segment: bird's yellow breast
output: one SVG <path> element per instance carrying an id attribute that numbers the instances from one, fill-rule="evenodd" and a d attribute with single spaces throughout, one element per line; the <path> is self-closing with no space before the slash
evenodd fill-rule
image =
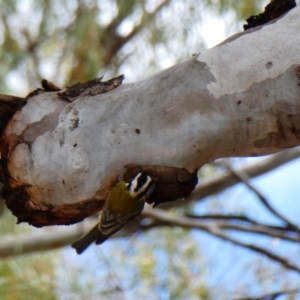
<path id="1" fill-rule="evenodd" d="M 118 182 L 111 191 L 109 195 L 105 204 L 106 209 L 110 211 L 112 211 L 118 214 L 123 214 L 132 213 L 136 211 L 142 210 L 146 199 L 143 197 L 140 199 L 131 197 L 128 190 L 127 191 L 127 186 L 125 182 L 123 181 Z"/>

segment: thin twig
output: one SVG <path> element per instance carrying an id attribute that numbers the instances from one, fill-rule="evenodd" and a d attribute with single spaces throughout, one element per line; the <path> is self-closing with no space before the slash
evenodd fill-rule
<path id="1" fill-rule="evenodd" d="M 224 161 L 223 164 L 228 170 L 229 171 L 242 181 L 250 190 L 256 194 L 258 198 L 266 208 L 291 228 L 295 229 L 299 234 L 299 230 L 300 231 L 298 226 L 289 220 L 276 210 L 272 207 L 264 195 L 256 188 L 251 184 L 248 176 L 244 173 L 242 171 L 233 169 L 227 161 Z"/>
<path id="2" fill-rule="evenodd" d="M 253 224 L 247 225 L 235 224 L 228 222 L 222 222 L 220 219 L 215 221 L 209 222 L 198 221 L 197 226 L 204 223 L 204 226 L 216 226 L 220 229 L 225 230 L 232 230 L 245 232 L 250 233 L 254 233 L 284 240 L 291 242 L 298 243 L 300 242 L 300 236 L 291 236 L 288 231 L 279 230 L 266 226 L 262 224 Z M 150 223 L 143 225 L 138 229 L 147 230 L 160 226 L 172 226 L 172 224 L 164 222 L 155 219 Z"/>
<path id="3" fill-rule="evenodd" d="M 271 293 L 258 297 L 252 297 L 236 298 L 233 300 L 275 300 L 277 297 L 285 295 L 294 295 L 300 293 L 300 289 L 296 289 L 292 290 L 285 290 L 277 292 Z"/>
<path id="4" fill-rule="evenodd" d="M 204 219 L 219 220 L 235 221 L 248 222 L 246 223 L 261 225 L 271 229 L 274 229 L 286 232 L 296 232 L 298 231 L 293 228 L 289 226 L 278 226 L 260 223 L 247 216 L 243 215 L 229 215 L 215 214 L 211 214 L 197 215 L 189 213 L 185 213 L 185 216 L 190 218 L 201 219 L 206 220 Z"/>
<path id="5" fill-rule="evenodd" d="M 222 239 L 225 240 L 229 241 L 234 244 L 264 255 L 273 260 L 279 263 L 286 268 L 297 272 L 300 273 L 300 268 L 295 265 L 291 263 L 286 259 L 263 248 L 256 246 L 252 244 L 244 243 L 228 236 L 217 230 L 206 230 L 213 235 Z"/>
<path id="6" fill-rule="evenodd" d="M 268 236 L 270 237 L 277 238 L 288 241 L 298 243 L 300 242 L 300 239 L 298 235 L 294 237 L 287 234 L 283 234 L 281 231 L 273 230 L 269 228 L 262 225 L 253 224 L 251 227 L 237 224 L 229 224 L 225 222 L 216 222 L 217 226 L 221 229 L 228 230 L 233 230 L 246 232 L 251 233 L 255 233 Z"/>
<path id="7" fill-rule="evenodd" d="M 273 260 L 279 263 L 288 269 L 293 270 L 300 273 L 300 268 L 295 265 L 291 263 L 286 259 L 280 256 L 260 247 L 250 244 L 244 243 L 228 236 L 222 233 L 220 229 L 216 223 L 212 224 L 206 224 L 200 223 L 195 220 L 192 220 L 185 217 L 181 217 L 177 216 L 175 217 L 167 213 L 162 210 L 157 208 L 152 210 L 148 208 L 145 208 L 143 214 L 150 217 L 172 224 L 174 226 L 180 226 L 184 228 L 196 228 L 207 232 L 211 234 L 224 240 L 229 241 L 232 243 L 253 251 L 264 255 Z"/>

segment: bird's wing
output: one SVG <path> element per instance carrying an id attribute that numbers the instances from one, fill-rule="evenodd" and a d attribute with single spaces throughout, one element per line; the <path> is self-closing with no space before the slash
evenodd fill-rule
<path id="1" fill-rule="evenodd" d="M 129 222 L 132 220 L 141 213 L 142 209 L 138 211 L 134 214 L 117 214 L 113 212 L 111 212 L 106 209 L 104 209 L 101 214 L 99 225 L 99 229 L 96 240 L 96 244 L 100 244 L 102 243 L 108 238 L 112 235 L 117 232 L 121 229 Z"/>

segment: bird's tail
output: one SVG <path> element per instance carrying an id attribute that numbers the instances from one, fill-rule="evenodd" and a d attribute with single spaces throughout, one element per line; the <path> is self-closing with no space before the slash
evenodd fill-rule
<path id="1" fill-rule="evenodd" d="M 108 235 L 106 235 L 102 234 L 99 230 L 98 232 L 95 240 L 95 242 L 97 245 L 101 244 L 106 241 L 109 237 L 113 235 L 116 231 Z"/>
<path id="2" fill-rule="evenodd" d="M 71 245 L 74 249 L 76 249 L 77 254 L 80 254 L 95 241 L 98 235 L 99 230 L 98 227 L 98 222 L 91 230 L 90 232 L 89 232 L 80 239 Z"/>

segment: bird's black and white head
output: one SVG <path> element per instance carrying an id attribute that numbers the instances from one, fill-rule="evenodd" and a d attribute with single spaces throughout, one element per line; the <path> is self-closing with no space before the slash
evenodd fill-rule
<path id="1" fill-rule="evenodd" d="M 145 195 L 147 199 L 153 191 L 155 186 L 154 182 L 150 176 L 144 173 L 139 173 L 130 181 L 132 182 L 128 183 L 127 188 L 131 197 L 136 198 L 141 198 Z"/>

